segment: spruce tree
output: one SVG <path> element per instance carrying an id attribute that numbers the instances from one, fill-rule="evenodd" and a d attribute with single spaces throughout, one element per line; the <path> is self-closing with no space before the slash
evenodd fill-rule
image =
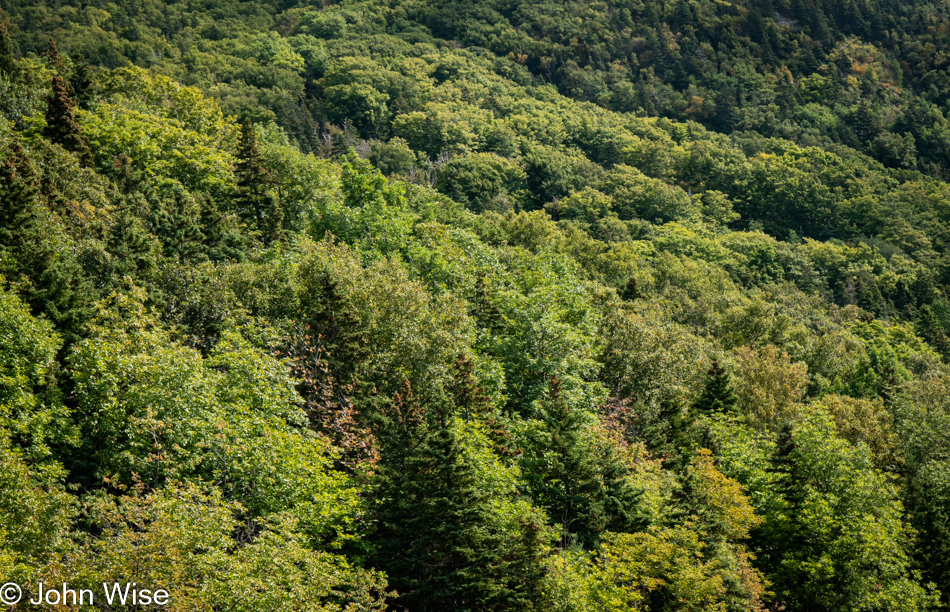
<path id="1" fill-rule="evenodd" d="M 209 259 L 214 262 L 231 261 L 244 261 L 247 257 L 247 239 L 240 229 L 240 223 L 233 215 L 225 214 L 221 209 L 215 199 L 206 194 L 198 194 L 198 199 L 200 207 L 201 225 L 204 236 L 204 243 Z"/>
<path id="2" fill-rule="evenodd" d="M 158 248 L 153 237 L 148 233 L 141 220 L 133 211 L 133 203 L 136 197 L 141 198 L 141 196 L 126 196 L 122 201 L 115 215 L 107 236 L 106 247 L 115 260 L 111 276 L 115 278 L 132 277 L 138 281 L 151 280 L 159 268 L 156 255 Z"/>
<path id="3" fill-rule="evenodd" d="M 59 52 L 58 47 L 54 39 L 51 38 L 48 42 L 48 47 L 44 53 L 48 66 L 59 76 L 65 79 L 66 75 L 66 69 L 65 64 Z"/>
<path id="4" fill-rule="evenodd" d="M 207 256 L 204 241 L 204 236 L 200 222 L 200 207 L 194 197 L 179 184 L 174 184 L 171 189 L 166 189 L 164 194 L 153 193 L 151 199 L 151 230 L 161 241 L 165 255 L 183 264 L 207 261 Z"/>
<path id="5" fill-rule="evenodd" d="M 385 412 L 384 424 L 378 431 L 382 455 L 376 477 L 376 520 L 374 566 L 386 571 L 392 588 L 400 594 L 393 603 L 395 608 L 422 612 L 502 610 L 530 610 L 540 586 L 543 548 L 540 521 L 526 519 L 514 541 L 498 530 L 491 497 L 480 488 L 472 464 L 464 460 L 458 435 L 452 425 L 455 408 L 450 400 L 442 399 L 424 405 L 412 395 L 407 384 Z"/>
<path id="6" fill-rule="evenodd" d="M 0 167 L 0 246 L 10 254 L 13 268 L 4 271 L 13 280 L 24 281 L 24 296 L 34 312 L 44 314 L 64 334 L 67 345 L 76 339 L 90 316 L 96 293 L 72 252 L 65 243 L 68 239 L 59 228 L 48 222 L 44 204 L 40 199 L 39 179 L 23 148 L 15 140 L 7 158 Z"/>
<path id="7" fill-rule="evenodd" d="M 702 393 L 692 407 L 699 413 L 729 413 L 735 411 L 738 401 L 729 373 L 715 360 L 707 373 L 708 378 Z"/>
<path id="8" fill-rule="evenodd" d="M 75 70 L 71 79 L 72 91 L 76 102 L 80 108 L 88 110 L 93 97 L 95 93 L 92 75 L 92 69 L 88 63 L 82 62 L 75 66 Z"/>
<path id="9" fill-rule="evenodd" d="M 259 231 L 262 239 L 267 243 L 279 239 L 283 229 L 284 214 L 278 198 L 271 191 L 273 180 L 267 169 L 265 159 L 260 151 L 255 130 L 252 123 L 248 119 L 242 126 L 237 159 L 236 174 L 238 191 L 236 200 L 239 214 Z"/>
<path id="10" fill-rule="evenodd" d="M 361 365 L 368 356 L 367 339 L 360 329 L 359 317 L 347 296 L 340 291 L 336 282 L 327 274 L 319 281 L 318 290 L 305 298 L 303 306 L 307 314 L 305 321 L 321 348 L 323 359 L 327 362 L 332 374 L 339 383 L 348 384 L 355 382 Z"/>
<path id="11" fill-rule="evenodd" d="M 474 291 L 473 308 L 472 313 L 479 327 L 483 328 L 490 331 L 497 331 L 502 327 L 503 321 L 501 313 L 492 301 L 487 289 L 484 275 L 479 275 L 476 280 Z"/>
<path id="12" fill-rule="evenodd" d="M 465 420 L 470 421 L 473 415 L 479 415 L 487 411 L 489 407 L 489 401 L 478 384 L 478 380 L 474 373 L 474 364 L 464 353 L 455 361 L 453 377 L 449 385 L 449 389 L 454 399 L 456 405 L 463 408 Z"/>
<path id="13" fill-rule="evenodd" d="M 616 456 L 609 452 L 601 454 L 585 435 L 587 426 L 584 412 L 570 405 L 562 392 L 559 380 L 555 377 L 551 380 L 542 418 L 551 437 L 544 448 L 533 449 L 523 460 L 529 491 L 536 502 L 547 510 L 552 520 L 561 525 L 561 545 L 565 548 L 577 543 L 589 548 L 594 547 L 605 530 L 626 531 L 636 528 L 633 510 L 639 500 L 639 494 L 626 483 L 627 470 Z"/>
<path id="14" fill-rule="evenodd" d="M 919 312 L 916 328 L 919 335 L 939 353 L 943 357 L 944 361 L 950 361 L 950 339 L 930 305 L 924 305 Z"/>
<path id="15" fill-rule="evenodd" d="M 34 169 L 29 159 L 19 143 L 15 140 L 10 148 L 9 156 L 0 165 L 0 246 L 14 248 L 35 229 L 38 219 L 37 204 L 36 199 L 39 193 L 39 188 Z"/>
<path id="16" fill-rule="evenodd" d="M 628 301 L 633 301 L 639 299 L 641 296 L 636 278 L 631 276 L 628 280 L 624 288 L 621 293 L 621 298 Z"/>
<path id="17" fill-rule="evenodd" d="M 46 112 L 46 124 L 45 135 L 51 140 L 61 145 L 67 150 L 77 154 L 81 162 L 88 164 L 92 163 L 92 156 L 87 143 L 75 118 L 73 103 L 68 93 L 66 83 L 61 76 L 57 75 L 52 78 L 52 95 L 49 99 Z"/>

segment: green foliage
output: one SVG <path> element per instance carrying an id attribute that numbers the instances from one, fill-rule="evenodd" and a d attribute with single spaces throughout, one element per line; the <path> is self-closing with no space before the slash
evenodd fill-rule
<path id="1" fill-rule="evenodd" d="M 563 396 L 559 381 L 555 377 L 551 382 L 548 396 L 541 409 L 541 432 L 529 432 L 522 461 L 528 491 L 533 501 L 545 509 L 554 521 L 560 525 L 562 549 L 576 543 L 589 548 L 593 547 L 605 531 L 631 531 L 639 527 L 635 510 L 639 494 L 627 480 L 628 472 L 613 447 L 598 448 L 583 412 L 572 408 Z"/>
<path id="2" fill-rule="evenodd" d="M 950 210 L 945 15 L 925 2 L 692 3 L 351 0 L 314 7 L 298 1 L 85 3 L 9 0 L 0 22 L 0 274 L 0 573 L 30 583 L 161 582 L 174 590 L 174 609 L 300 610 L 926 610 L 950 593 L 948 502 Z"/>
<path id="3" fill-rule="evenodd" d="M 236 502 L 224 500 L 219 492 L 209 492 L 194 484 L 173 486 L 149 494 L 137 488 L 120 497 L 93 496 L 87 499 L 85 519 L 98 528 L 99 537 L 83 537 L 40 575 L 50 583 L 69 579 L 79 588 L 101 589 L 101 584 L 131 580 L 141 584 L 163 585 L 171 594 L 169 609 L 181 611 L 203 607 L 220 607 L 251 612 L 274 609 L 329 612 L 354 607 L 365 610 L 384 610 L 385 580 L 380 574 L 355 568 L 339 555 L 311 550 L 292 517 L 276 513 L 257 526 L 252 540 L 238 543 L 232 535 L 249 528 L 239 520 L 243 509 Z M 118 609 L 133 609 L 130 605 Z"/>
<path id="4" fill-rule="evenodd" d="M 491 210 L 502 212 L 518 208 L 522 197 L 526 175 L 517 164 L 491 153 L 473 153 L 454 158 L 440 168 L 439 179 L 437 185 L 439 191 L 476 212 Z"/>
<path id="5" fill-rule="evenodd" d="M 729 413 L 735 411 L 739 400 L 732 386 L 729 373 L 715 360 L 707 374 L 708 378 L 701 394 L 694 405 L 694 409 L 702 413 Z"/>
<path id="6" fill-rule="evenodd" d="M 781 437 L 774 461 L 781 476 L 777 484 L 784 502 L 766 515 L 762 536 L 764 548 L 758 557 L 773 577 L 774 587 L 791 605 L 828 610 L 867 610 L 888 607 L 911 610 L 926 609 L 934 604 L 935 594 L 920 585 L 911 568 L 909 552 L 913 532 L 902 520 L 903 509 L 894 486 L 872 465 L 870 451 L 863 445 L 854 447 L 837 437 L 835 427 L 826 414 L 814 412 Z"/>
<path id="7" fill-rule="evenodd" d="M 284 214 L 278 198 L 271 188 L 272 179 L 264 165 L 263 157 L 258 147 L 256 131 L 249 120 L 242 125 L 235 169 L 235 177 L 237 185 L 237 196 L 235 200 L 235 207 L 242 218 L 260 233 L 265 243 L 269 243 L 280 237 L 283 227 Z"/>
<path id="8" fill-rule="evenodd" d="M 407 384 L 403 394 L 397 394 L 385 411 L 383 423 L 377 431 L 383 448 L 377 481 L 376 519 L 378 523 L 375 558 L 399 594 L 396 605 L 430 609 L 477 610 L 532 610 L 537 599 L 546 537 L 539 513 L 518 498 L 516 473 L 502 466 L 488 448 L 482 432 L 454 421 L 444 405 L 419 403 Z"/>

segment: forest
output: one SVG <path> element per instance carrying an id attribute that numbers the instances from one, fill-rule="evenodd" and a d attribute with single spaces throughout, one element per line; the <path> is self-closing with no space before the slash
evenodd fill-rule
<path id="1" fill-rule="evenodd" d="M 922 612 L 950 607 L 950 5 L 924 0 L 148 0 L 0 0 L 0 602 L 15 610 L 227 612 Z M 90 589 L 125 582 L 170 593 L 168 605 L 32 602 L 46 588 Z M 10 583 L 22 591 L 18 602 L 6 599 Z"/>

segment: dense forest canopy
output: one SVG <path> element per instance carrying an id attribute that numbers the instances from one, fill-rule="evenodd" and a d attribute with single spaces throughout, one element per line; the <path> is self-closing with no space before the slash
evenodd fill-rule
<path id="1" fill-rule="evenodd" d="M 14 582 L 35 598 L 39 582 L 84 588 L 125 580 L 172 593 L 168 610 L 289 611 L 452 610 L 917 612 L 950 604 L 950 222 L 950 7 L 934 3 L 854 0 L 529 2 L 515 0 L 189 1 L 2 1 L 0 43 L 0 583 Z"/>

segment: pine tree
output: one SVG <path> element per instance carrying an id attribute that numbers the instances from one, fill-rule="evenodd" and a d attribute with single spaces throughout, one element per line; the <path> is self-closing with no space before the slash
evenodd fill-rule
<path id="1" fill-rule="evenodd" d="M 88 63 L 82 62 L 75 66 L 75 70 L 71 79 L 72 91 L 76 102 L 80 108 L 88 110 L 93 97 L 95 95 L 94 84 L 92 76 L 92 69 Z"/>
<path id="2" fill-rule="evenodd" d="M 456 360 L 454 375 L 448 387 L 456 405 L 463 408 L 466 422 L 470 421 L 473 414 L 477 416 L 489 410 L 489 401 L 478 384 L 478 380 L 474 373 L 474 364 L 464 353 Z"/>
<path id="3" fill-rule="evenodd" d="M 550 382 L 543 418 L 550 435 L 550 442 L 545 448 L 536 450 L 524 460 L 529 491 L 534 499 L 547 510 L 552 519 L 562 526 L 561 546 L 566 548 L 577 542 L 588 548 L 594 547 L 604 530 L 625 531 L 636 527 L 632 511 L 639 500 L 639 494 L 626 483 L 627 470 L 611 452 L 598 456 L 598 449 L 585 438 L 586 421 L 583 412 L 571 406 L 562 393 L 559 380 L 555 377 Z"/>
<path id="4" fill-rule="evenodd" d="M 56 75 L 65 79 L 66 75 L 66 69 L 65 64 L 58 50 L 58 47 L 55 41 L 51 38 L 48 42 L 48 47 L 44 53 L 47 63 L 51 69 L 55 71 Z"/>
<path id="5" fill-rule="evenodd" d="M 92 156 L 87 143 L 75 118 L 73 103 L 68 93 L 66 84 L 63 78 L 57 75 L 53 77 L 52 86 L 53 93 L 48 102 L 46 114 L 46 125 L 45 135 L 54 142 L 58 143 L 68 150 L 78 155 L 82 162 L 88 164 L 92 163 Z"/>
<path id="6" fill-rule="evenodd" d="M 23 281 L 24 296 L 34 312 L 44 314 L 64 334 L 67 345 L 76 339 L 91 315 L 96 293 L 71 250 L 65 247 L 64 241 L 68 240 L 59 229 L 48 221 L 40 197 L 38 178 L 29 159 L 19 143 L 14 141 L 7 159 L 0 167 L 0 246 L 12 256 L 13 270 L 5 270 L 12 280 Z"/>
<path id="7" fill-rule="evenodd" d="M 126 196 L 120 205 L 108 234 L 105 247 L 114 258 L 114 268 L 111 275 L 114 279 L 129 276 L 137 280 L 152 279 L 158 267 L 156 252 L 158 248 L 153 237 L 148 233 L 139 217 L 132 210 L 135 196 Z"/>
<path id="8" fill-rule="evenodd" d="M 36 199 L 39 193 L 35 172 L 29 159 L 19 143 L 15 140 L 11 146 L 9 155 L 0 166 L 0 245 L 10 248 L 16 246 L 18 242 L 31 232 L 38 222 L 37 205 Z"/>
<path id="9" fill-rule="evenodd" d="M 496 331 L 501 328 L 503 322 L 501 313 L 491 300 L 486 285 L 484 275 L 479 275 L 476 280 L 474 292 L 473 307 L 473 316 L 480 327 L 492 331 Z"/>
<path id="10" fill-rule="evenodd" d="M 183 264 L 206 261 L 207 257 L 204 241 L 204 236 L 200 222 L 200 208 L 194 197 L 180 185 L 176 185 L 169 194 L 153 195 L 151 210 L 151 230 L 161 240 L 165 254 Z"/>
<path id="11" fill-rule="evenodd" d="M 696 412 L 689 407 L 673 402 L 664 402 L 660 408 L 659 419 L 661 426 L 666 428 L 660 432 L 656 432 L 653 437 L 655 441 L 651 446 L 652 451 L 665 457 L 664 462 L 664 468 L 677 472 L 681 471 L 691 460 L 697 448 L 696 431 Z"/>
<path id="12" fill-rule="evenodd" d="M 738 401 L 729 373 L 715 360 L 707 373 L 708 378 L 701 396 L 694 403 L 693 408 L 700 413 L 727 413 L 735 411 Z"/>
<path id="13" fill-rule="evenodd" d="M 387 571 L 391 587 L 400 594 L 393 603 L 395 608 L 423 612 L 481 610 L 529 610 L 540 583 L 542 545 L 540 521 L 525 521 L 519 537 L 513 542 L 491 526 L 496 523 L 491 499 L 478 485 L 472 465 L 464 460 L 457 434 L 452 426 L 453 404 L 449 401 L 440 401 L 424 406 L 412 395 L 407 383 L 386 411 L 385 425 L 379 430 L 382 451 L 377 476 L 376 514 L 378 529 L 375 538 L 374 566 Z"/>
<path id="14" fill-rule="evenodd" d="M 205 237 L 204 243 L 210 260 L 215 262 L 230 261 L 244 261 L 247 257 L 247 238 L 240 230 L 240 222 L 232 215 L 225 214 L 212 197 L 206 194 L 198 194 L 201 219 L 200 223 Z"/>
<path id="15" fill-rule="evenodd" d="M 939 353 L 943 357 L 944 361 L 950 361 L 950 341 L 944 328 L 941 324 L 930 305 L 924 305 L 920 310 L 916 327 L 919 335 Z"/>
<path id="16" fill-rule="evenodd" d="M 621 294 L 621 298 L 627 301 L 633 301 L 639 299 L 641 296 L 636 278 L 631 276 L 628 280 Z"/>
<path id="17" fill-rule="evenodd" d="M 358 422 L 359 415 L 350 397 L 354 384 L 339 383 L 333 375 L 326 360 L 326 351 L 308 327 L 296 322 L 286 352 L 290 359 L 295 377 L 299 380 L 298 391 L 304 400 L 304 407 L 311 428 L 327 437 L 340 452 L 336 463 L 352 473 L 356 473 L 362 467 L 375 464 L 378 459 L 377 446 L 370 430 Z"/>
<path id="18" fill-rule="evenodd" d="M 327 363 L 335 379 L 342 384 L 349 384 L 356 380 L 361 365 L 368 356 L 367 339 L 361 331 L 359 318 L 348 297 L 341 293 L 337 284 L 328 274 L 319 281 L 318 290 L 305 299 L 304 308 L 307 313 L 305 321 L 320 346 L 323 358 Z"/>
<path id="19" fill-rule="evenodd" d="M 253 124 L 248 120 L 242 125 L 236 170 L 238 191 L 236 201 L 240 215 L 260 232 L 261 238 L 267 243 L 279 239 L 282 233 L 284 216 L 279 200 L 271 191 L 273 180 L 266 167 L 266 162 L 259 148 Z"/>

